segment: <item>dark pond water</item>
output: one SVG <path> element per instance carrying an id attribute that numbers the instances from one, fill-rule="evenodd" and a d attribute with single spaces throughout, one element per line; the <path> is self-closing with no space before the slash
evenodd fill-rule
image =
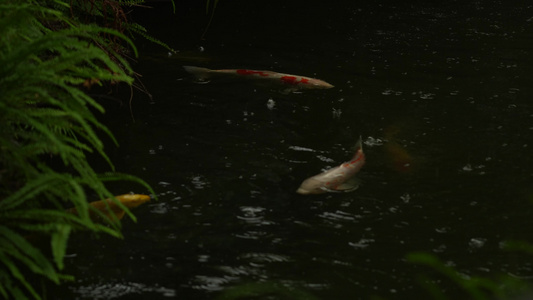
<path id="1" fill-rule="evenodd" d="M 139 222 L 124 221 L 124 240 L 77 235 L 73 237 L 66 271 L 78 279 L 55 294 L 62 299 L 213 299 L 220 297 L 243 299 L 229 293 L 254 290 L 259 299 L 366 299 L 377 296 L 387 299 L 412 299 L 426 294 L 415 278 L 430 269 L 407 262 L 404 256 L 414 251 L 430 252 L 465 275 L 496 277 L 504 274 L 527 279 L 533 276 L 533 257 L 501 250 L 501 242 L 510 239 L 531 241 L 533 185 L 533 89 L 533 7 L 525 1 L 391 1 L 221 1 L 204 40 L 199 40 L 207 21 L 203 1 L 178 1 L 175 16 L 167 3 L 155 3 L 152 10 L 135 9 L 133 18 L 180 52 L 170 56 L 162 49 L 139 40 L 140 58 L 135 66 L 154 101 L 138 92 L 133 99 L 134 123 L 127 105 L 129 95 L 122 96 L 123 107 L 111 102 L 105 120 L 120 142 L 120 148 L 108 147 L 118 170 L 138 175 L 154 186 L 159 199 L 134 210 Z M 320 78 L 335 85 L 335 89 L 286 94 L 240 82 L 213 81 L 198 85 L 182 70 L 181 65 L 269 70 Z M 368 161 L 359 174 L 362 184 L 355 192 L 305 196 L 294 193 L 304 179 L 351 158 L 353 145 L 361 134 Z M 457 286 L 434 276 L 454 299 L 465 297 Z M 126 184 L 116 193 L 145 191 Z"/>

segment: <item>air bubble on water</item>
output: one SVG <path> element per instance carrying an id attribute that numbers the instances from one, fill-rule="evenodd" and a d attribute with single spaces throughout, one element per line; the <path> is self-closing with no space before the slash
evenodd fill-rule
<path id="1" fill-rule="evenodd" d="M 411 197 L 410 196 L 408 193 L 406 193 L 401 196 L 400 197 L 401 200 L 405 203 L 409 203 Z"/>
<path id="2" fill-rule="evenodd" d="M 209 184 L 207 180 L 200 175 L 196 175 L 198 176 L 193 176 L 191 179 L 191 183 L 193 184 L 196 189 L 202 189 L 207 186 Z"/>
<path id="3" fill-rule="evenodd" d="M 198 262 L 208 262 L 209 258 L 210 258 L 210 255 L 198 255 Z"/>
<path id="4" fill-rule="evenodd" d="M 151 206 L 150 212 L 157 214 L 164 214 L 168 213 L 168 209 L 166 203 L 162 202 L 163 203 L 160 203 L 152 205 Z"/>
<path id="5" fill-rule="evenodd" d="M 371 147 L 376 146 L 380 146 L 384 143 L 382 139 L 376 138 L 369 136 L 364 142 L 365 145 Z"/>
<path id="6" fill-rule="evenodd" d="M 446 233 L 450 230 L 449 229 L 448 227 L 440 227 L 442 228 L 437 228 L 434 230 L 438 233 Z"/>
<path id="7" fill-rule="evenodd" d="M 317 155 L 316 157 L 322 161 L 326 162 L 333 163 L 336 161 L 332 159 L 322 155 Z"/>
<path id="8" fill-rule="evenodd" d="M 446 245 L 442 244 L 437 247 L 433 249 L 433 252 L 437 253 L 441 253 L 445 251 L 447 249 Z"/>
<path id="9" fill-rule="evenodd" d="M 273 110 L 276 104 L 276 103 L 271 97 L 269 100 L 268 98 L 267 105 L 266 103 L 268 109 L 271 110 Z"/>
<path id="10" fill-rule="evenodd" d="M 434 99 L 435 94 L 433 93 L 424 93 L 420 95 L 420 98 L 425 100 L 429 100 Z"/>
<path id="11" fill-rule="evenodd" d="M 471 239 L 470 239 L 469 243 L 468 243 L 471 248 L 478 249 L 482 247 L 486 244 L 487 240 L 488 239 L 482 238 L 473 238 Z"/>
<path id="12" fill-rule="evenodd" d="M 341 109 L 332 108 L 332 110 L 333 118 L 338 119 L 340 119 L 340 117 L 342 113 Z"/>
<path id="13" fill-rule="evenodd" d="M 356 249 L 362 249 L 366 248 L 372 243 L 376 240 L 372 239 L 364 239 L 364 238 L 356 242 L 351 242 L 347 243 L 350 244 L 348 245 Z"/>
<path id="14" fill-rule="evenodd" d="M 472 171 L 473 169 L 471 165 L 469 164 L 465 165 L 462 169 L 463 171 L 468 172 Z"/>

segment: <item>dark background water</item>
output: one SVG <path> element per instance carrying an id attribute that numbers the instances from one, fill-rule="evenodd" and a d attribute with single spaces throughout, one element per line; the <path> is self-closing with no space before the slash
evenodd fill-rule
<path id="1" fill-rule="evenodd" d="M 466 275 L 494 278 L 503 274 L 527 279 L 533 275 L 531 257 L 501 250 L 501 243 L 509 239 L 531 241 L 533 109 L 532 105 L 533 9 L 527 1 L 220 1 L 218 5 L 211 25 L 201 40 L 208 19 L 203 1 L 178 1 L 175 15 L 167 2 L 154 2 L 152 9 L 135 8 L 132 13 L 133 20 L 147 27 L 150 33 L 179 51 L 171 56 L 161 48 L 137 39 L 140 55 L 135 67 L 154 100 L 136 92 L 132 104 L 135 123 L 131 118 L 126 94 L 117 102 L 109 102 L 105 122 L 115 134 L 121 146 L 107 148 L 119 171 L 138 175 L 153 186 L 159 199 L 134 210 L 139 222 L 124 221 L 124 240 L 78 234 L 72 238 L 66 272 L 76 276 L 76 281 L 52 293 L 62 299 L 213 299 L 245 284 L 258 283 L 272 299 L 367 299 L 375 295 L 388 299 L 412 299 L 425 294 L 415 277 L 429 269 L 406 262 L 405 255 L 413 251 L 428 251 Z M 286 94 L 236 81 L 195 84 L 180 66 L 195 65 L 211 68 L 244 68 L 276 71 L 320 78 L 335 85 L 335 89 Z M 304 179 L 350 158 L 353 144 L 361 134 L 368 161 L 358 176 L 364 183 L 353 193 L 303 196 L 294 192 Z M 440 284 L 453 297 L 464 298 L 458 287 L 441 278 Z M 147 192 L 126 184 L 117 188 L 116 193 Z"/>

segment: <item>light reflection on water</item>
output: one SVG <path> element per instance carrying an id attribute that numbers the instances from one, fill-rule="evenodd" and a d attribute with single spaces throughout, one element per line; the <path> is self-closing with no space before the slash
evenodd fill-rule
<path id="1" fill-rule="evenodd" d="M 122 283 L 109 283 L 99 284 L 81 285 L 76 288 L 74 292 L 84 299 L 93 299 L 97 300 L 112 299 L 118 299 L 126 297 L 131 297 L 132 295 L 145 294 L 150 294 L 155 297 L 159 295 L 166 298 L 172 298 L 176 296 L 176 290 L 167 288 L 155 285 L 156 286 L 149 286 L 142 283 L 128 282 Z"/>

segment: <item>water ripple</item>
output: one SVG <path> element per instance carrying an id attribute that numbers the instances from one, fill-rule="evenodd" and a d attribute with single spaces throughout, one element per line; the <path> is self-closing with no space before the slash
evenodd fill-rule
<path id="1" fill-rule="evenodd" d="M 225 275 L 221 277 L 198 275 L 193 279 L 194 283 L 190 285 L 194 289 L 204 290 L 209 291 L 219 291 L 225 288 L 224 286 L 239 279 L 239 277 L 235 276 Z"/>
<path id="2" fill-rule="evenodd" d="M 239 238 L 248 239 L 257 240 L 267 235 L 269 233 L 262 231 L 247 231 L 247 232 L 240 234 L 235 234 L 235 236 Z"/>
<path id="3" fill-rule="evenodd" d="M 317 152 L 319 151 L 309 148 L 308 148 L 297 146 L 289 146 L 289 149 L 296 151 L 313 152 Z"/>
<path id="4" fill-rule="evenodd" d="M 195 175 L 197 176 L 192 176 L 191 181 L 191 182 L 196 189 L 203 189 L 207 186 L 209 186 L 209 182 L 201 175 Z"/>
<path id="5" fill-rule="evenodd" d="M 163 287 L 157 285 L 151 286 L 144 284 L 132 282 L 127 282 L 123 283 L 113 283 L 97 284 L 75 287 L 74 292 L 78 294 L 83 298 L 92 299 L 115 299 L 134 294 L 151 293 L 157 293 L 162 295 L 165 297 L 174 297 L 176 294 L 176 290 Z"/>
<path id="6" fill-rule="evenodd" d="M 318 216 L 330 220 L 349 221 L 354 221 L 358 219 L 362 218 L 362 216 L 352 214 L 338 210 L 334 212 L 324 212 Z"/>
<path id="7" fill-rule="evenodd" d="M 375 242 L 375 240 L 373 239 L 361 239 L 357 242 L 349 242 L 348 244 L 352 247 L 356 249 L 362 249 L 367 248 L 370 244 Z"/>
<path id="8" fill-rule="evenodd" d="M 248 253 L 241 256 L 242 258 L 250 260 L 253 262 L 260 263 L 285 262 L 291 261 L 291 259 L 287 256 L 271 253 Z"/>
<path id="9" fill-rule="evenodd" d="M 243 214 L 244 215 L 238 215 L 237 218 L 251 224 L 268 225 L 272 224 L 272 222 L 264 220 L 264 214 L 265 208 L 261 207 L 242 206 L 240 209 Z"/>

